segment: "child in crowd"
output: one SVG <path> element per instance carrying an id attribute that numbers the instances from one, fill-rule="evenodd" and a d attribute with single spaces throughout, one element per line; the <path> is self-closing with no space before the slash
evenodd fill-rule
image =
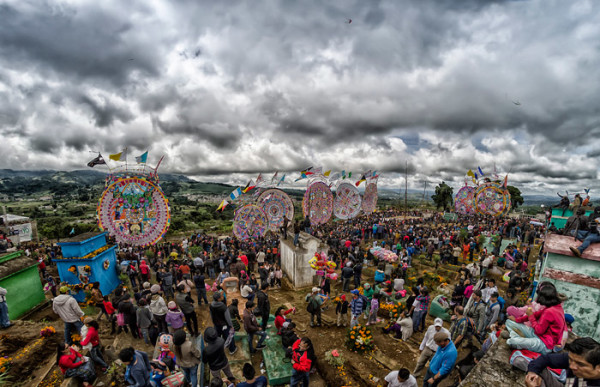
<path id="1" fill-rule="evenodd" d="M 343 326 L 346 327 L 347 325 L 348 318 L 347 317 L 349 304 L 344 293 L 340 296 L 340 300 L 336 302 L 336 304 L 337 326 L 340 327 L 342 322 L 343 322 Z"/>
<path id="2" fill-rule="evenodd" d="M 177 330 L 182 329 L 184 325 L 184 315 L 178 308 L 174 301 L 169 301 L 168 306 L 167 304 L 168 310 L 166 317 L 166 321 L 168 326 L 169 333 L 173 334 Z"/>
<path id="3" fill-rule="evenodd" d="M 378 322 L 377 315 L 379 308 L 379 300 L 381 296 L 379 293 L 373 295 L 373 299 L 371 301 L 371 305 L 369 315 L 369 317 L 366 325 L 375 324 Z"/>
<path id="4" fill-rule="evenodd" d="M 116 324 L 115 309 L 112 304 L 113 303 L 109 300 L 108 296 L 104 296 L 103 299 L 103 303 L 108 319 L 111 323 L 111 335 L 116 333 Z"/>

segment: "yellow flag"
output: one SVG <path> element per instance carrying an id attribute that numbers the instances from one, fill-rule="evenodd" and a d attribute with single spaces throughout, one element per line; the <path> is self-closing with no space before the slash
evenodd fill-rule
<path id="1" fill-rule="evenodd" d="M 331 172 L 331 170 L 329 170 L 325 172 L 324 175 L 325 177 L 329 177 L 329 176 Z"/>
<path id="2" fill-rule="evenodd" d="M 121 156 L 123 152 L 119 152 L 121 153 L 113 154 L 109 155 L 109 159 L 116 161 L 120 161 L 121 157 Z"/>

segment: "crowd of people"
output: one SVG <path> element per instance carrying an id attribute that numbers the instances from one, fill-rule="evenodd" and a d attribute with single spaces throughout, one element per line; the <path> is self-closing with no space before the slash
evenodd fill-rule
<path id="1" fill-rule="evenodd" d="M 550 282 L 537 285 L 535 300 L 530 300 L 533 284 L 529 260 L 538 254 L 533 242 L 542 237 L 545 230 L 525 220 L 473 217 L 460 217 L 455 221 L 444 220 L 441 214 L 411 213 L 409 218 L 400 218 L 395 211 L 383 211 L 351 220 L 312 227 L 299 220 L 289 228 L 293 245 L 298 245 L 299 227 L 328 244 L 327 256 L 339 267 L 339 284 L 326 277 L 305 298 L 311 327 L 318 329 L 323 325 L 321 316 L 336 293 L 335 312 L 337 326 L 370 325 L 387 338 L 419 346 L 420 355 L 412 372 L 405 368 L 392 371 L 385 379 L 389 386 L 415 386 L 421 377 L 423 386 L 435 386 L 454 372 L 462 381 L 500 335 L 506 336 L 508 345 L 517 351 L 510 362 L 526 371 L 531 366 L 527 379 L 532 386 L 549 376 L 538 369 L 541 362 L 565 361 L 553 355 L 563 354 L 573 317 L 561 310 L 564 298 Z M 154 346 L 167 333 L 172 338 L 168 347 L 175 356 L 152 359 L 143 352 L 128 348 L 118 355 L 128 367 L 127 380 L 131 385 L 149 386 L 170 375 L 176 369 L 181 369 L 187 382 L 196 385 L 198 364 L 203 360 L 208 366 L 215 384 L 260 386 L 267 382 L 263 376 L 258 376 L 250 363 L 244 366 L 244 382 L 234 378 L 227 358 L 237 351 L 234 333 L 244 327 L 252 354 L 264 349 L 266 340 L 280 340 L 293 364 L 292 386 L 307 385 L 316 363 L 316 355 L 310 338 L 297 336 L 293 319 L 294 308 L 271 309 L 269 291 L 280 286 L 283 276 L 279 251 L 279 234 L 248 241 L 196 233 L 177 243 L 161 243 L 146 249 L 120 245 L 117 253 L 121 269 L 128 277 L 132 287 L 116 289 L 112 295 L 102 295 L 96 284 L 92 292 L 92 301 L 102 311 L 97 318 L 81 320 L 83 313 L 67 287 L 61 286 L 44 270 L 43 275 L 50 287 L 58 287 L 53 308 L 65 323 L 65 341 L 57 349 L 57 359 L 65 375 L 79 378 L 86 384 L 93 380 L 94 370 L 90 362 L 104 371 L 107 366 L 99 349 L 98 324 L 105 315 L 113 334 L 125 333 Z M 427 327 L 427 321 L 435 289 L 426 288 L 422 277 L 412 286 L 405 288 L 416 257 L 424 257 L 437 265 L 448 264 L 457 273 L 449 287 L 450 326 L 438 317 Z M 203 333 L 206 345 L 202 354 L 198 353 L 195 340 L 199 336 L 197 310 L 202 304 L 208 308 L 211 321 Z M 399 302 L 406 306 L 396 319 L 383 323 L 378 310 L 386 304 Z M 379 260 L 369 249 L 377 245 L 397 253 L 398 261 L 393 264 Z M 495 266 L 510 270 L 507 287 L 498 288 L 492 270 Z M 72 332 L 81 332 L 87 330 L 80 345 L 90 345 L 89 362 L 79 347 L 72 346 Z M 596 358 L 587 353 L 593 339 L 587 339 L 586 346 L 576 348 L 584 361 L 595 366 Z M 268 315 L 276 314 L 277 338 L 267 336 Z M 37 256 L 47 265 L 58 250 L 36 249 Z M 236 287 L 242 297 L 228 300 L 228 288 Z M 492 238 L 490 252 L 482 246 L 480 235 Z M 501 252 L 503 238 L 515 241 Z M 588 378 L 576 370 L 571 369 L 571 376 Z M 464 359 L 456 361 L 463 350 L 471 354 Z M 423 332 L 422 338 L 415 342 L 418 332 Z"/>

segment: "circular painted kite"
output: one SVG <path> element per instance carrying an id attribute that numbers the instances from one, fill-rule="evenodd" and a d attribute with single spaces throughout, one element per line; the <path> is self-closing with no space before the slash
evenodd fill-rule
<path id="1" fill-rule="evenodd" d="M 369 183 L 366 187 L 365 192 L 363 196 L 362 207 L 363 212 L 368 214 L 374 212 L 376 208 L 378 198 L 377 183 Z"/>
<path id="2" fill-rule="evenodd" d="M 236 210 L 233 227 L 233 231 L 236 237 L 243 240 L 260 237 L 264 235 L 269 225 L 269 223 L 266 213 L 259 207 L 252 204 L 248 204 Z"/>
<path id="3" fill-rule="evenodd" d="M 464 185 L 457 193 L 455 197 L 455 211 L 460 214 L 467 215 L 475 213 L 474 203 L 473 199 L 474 199 L 475 188 L 470 186 Z"/>
<path id="4" fill-rule="evenodd" d="M 294 216 L 294 206 L 290 197 L 284 192 L 278 189 L 267 189 L 258 197 L 257 204 L 264 212 L 268 219 L 268 228 L 272 231 L 277 232 L 282 225 L 284 219 L 293 220 Z"/>
<path id="5" fill-rule="evenodd" d="M 304 195 L 302 204 L 303 206 L 303 213 L 305 217 L 308 216 L 312 225 L 317 225 L 326 223 L 331 217 L 333 210 L 333 195 L 328 185 L 323 182 L 315 182 L 309 186 Z"/>
<path id="6" fill-rule="evenodd" d="M 336 195 L 333 212 L 337 218 L 346 220 L 351 219 L 357 216 L 361 209 L 362 200 L 358 189 L 352 184 L 344 182 L 336 188 Z"/>
<path id="7" fill-rule="evenodd" d="M 160 240 L 168 230 L 170 223 L 169 203 L 157 182 L 150 181 L 143 175 L 130 175 L 128 176 L 110 176 L 107 180 L 107 186 L 102 194 L 97 207 L 97 218 L 99 228 L 115 237 L 118 242 L 122 242 L 137 246 L 144 246 L 153 244 Z"/>
<path id="8" fill-rule="evenodd" d="M 507 215 L 511 207 L 510 193 L 499 183 L 492 182 L 483 184 L 476 188 L 473 201 L 476 212 L 482 215 L 488 215 L 497 217 Z"/>

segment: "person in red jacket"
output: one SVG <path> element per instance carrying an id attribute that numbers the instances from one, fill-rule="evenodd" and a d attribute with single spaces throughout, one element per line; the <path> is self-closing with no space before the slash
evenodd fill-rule
<path id="1" fill-rule="evenodd" d="M 78 352 L 78 348 L 75 346 L 70 346 L 63 342 L 62 342 L 57 345 L 57 362 L 65 378 L 75 378 L 81 381 L 84 387 L 91 386 L 96 378 L 93 366 L 89 364 L 86 358 L 82 354 Z"/>
<path id="2" fill-rule="evenodd" d="M 556 347 L 563 347 L 564 343 L 565 332 L 567 328 L 565 320 L 564 311 L 561 304 L 562 302 L 554 285 L 549 282 L 543 282 L 539 284 L 537 292 L 537 303 L 545 307 L 535 312 L 531 307 L 528 308 L 525 315 L 517 318 L 511 315 L 505 324 L 510 336 L 506 343 L 512 348 L 519 349 L 524 349 L 543 354 L 547 354 L 553 352 Z M 527 321 L 530 323 L 530 327 L 522 323 Z"/>
<path id="3" fill-rule="evenodd" d="M 309 387 L 309 374 L 313 364 L 316 359 L 312 342 L 307 336 L 303 338 L 298 340 L 292 345 L 292 360 L 291 362 L 293 367 L 292 376 L 290 380 L 290 387 L 294 387 L 302 385 L 304 387 Z"/>
<path id="4" fill-rule="evenodd" d="M 149 281 L 150 277 L 150 269 L 145 260 L 141 260 L 139 268 L 143 283 Z"/>
<path id="5" fill-rule="evenodd" d="M 92 345 L 92 349 L 90 351 L 90 356 L 94 363 L 99 365 L 102 369 L 103 372 L 106 372 L 108 366 L 105 362 L 102 355 L 101 351 L 99 335 L 98 336 L 99 327 L 98 322 L 94 320 L 90 317 L 86 317 L 84 323 L 88 328 L 87 334 L 85 338 L 80 343 L 82 347 L 89 343 Z"/>
<path id="6" fill-rule="evenodd" d="M 116 332 L 116 322 L 115 309 L 109 299 L 108 296 L 104 296 L 103 299 L 103 305 L 109 320 L 111 323 L 111 335 L 114 335 Z"/>

